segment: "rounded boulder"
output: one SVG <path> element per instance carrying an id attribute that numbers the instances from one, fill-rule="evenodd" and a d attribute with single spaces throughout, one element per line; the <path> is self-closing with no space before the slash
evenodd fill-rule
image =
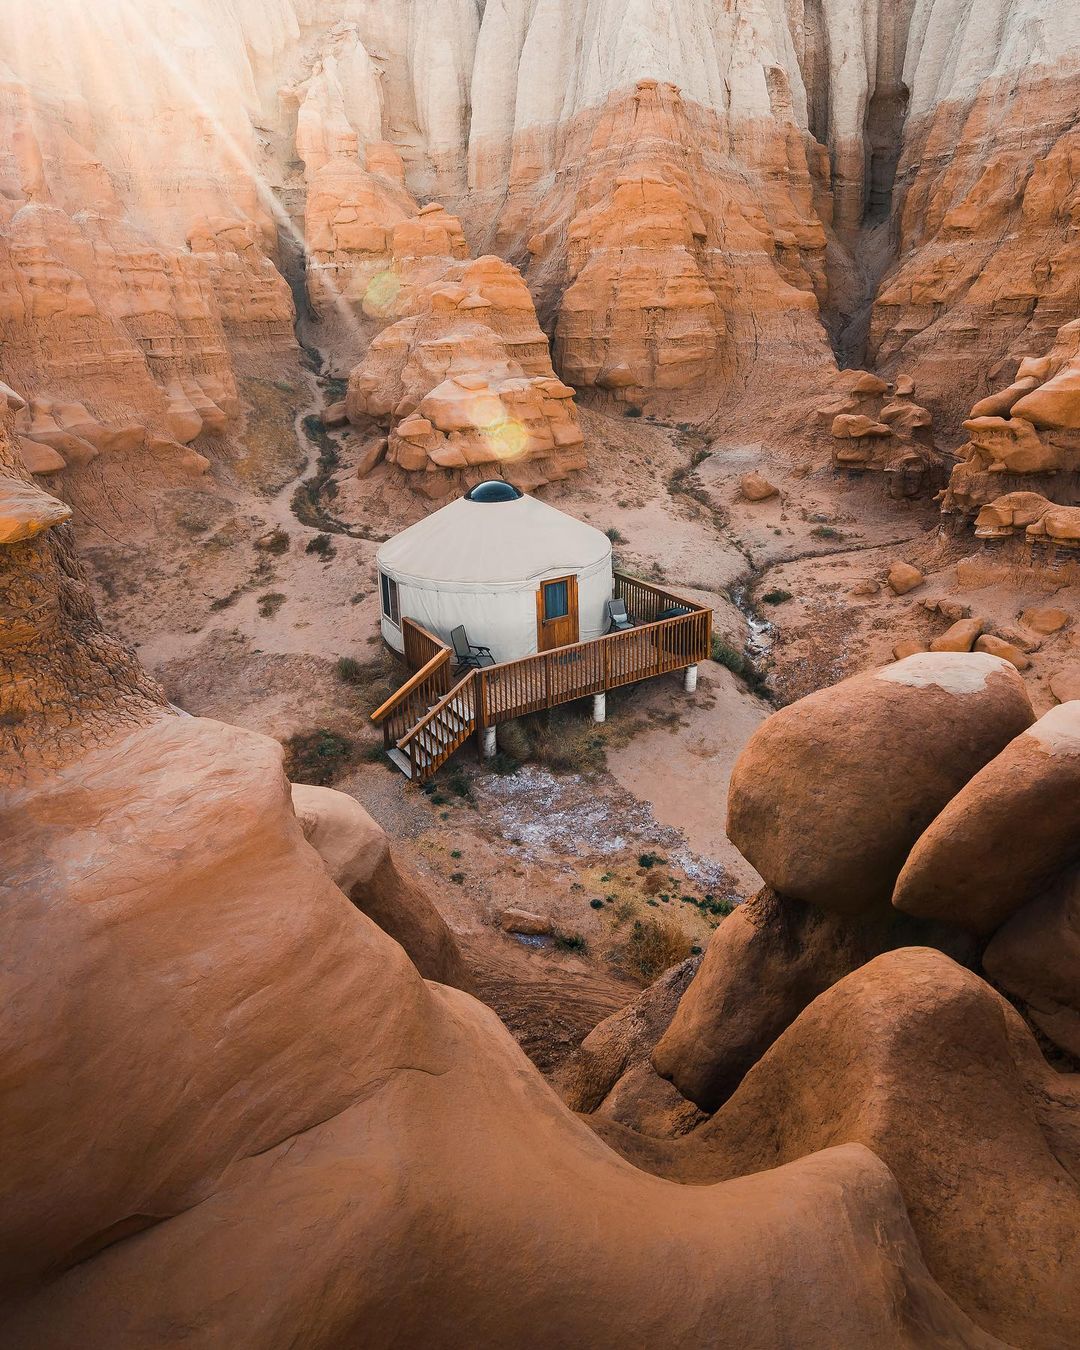
<path id="1" fill-rule="evenodd" d="M 917 841 L 897 880 L 892 904 L 909 914 L 946 921 L 990 935 L 1010 916 L 1048 887 L 1062 870 L 1080 859 L 1080 700 L 1057 706 L 1018 736 L 964 786 Z"/>
<path id="2" fill-rule="evenodd" d="M 776 892 L 840 913 L 857 914 L 890 900 L 894 883 L 909 851 L 929 824 L 965 784 L 1035 720 L 1023 682 L 1012 664 L 985 653 L 920 653 L 873 672 L 864 673 L 806 697 L 773 715 L 754 733 L 735 765 L 729 790 L 727 834 Z"/>

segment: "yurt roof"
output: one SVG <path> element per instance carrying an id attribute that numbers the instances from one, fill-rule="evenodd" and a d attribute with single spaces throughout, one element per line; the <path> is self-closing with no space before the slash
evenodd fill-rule
<path id="1" fill-rule="evenodd" d="M 378 567 L 399 579 L 407 577 L 445 583 L 498 585 L 525 581 L 559 571 L 578 572 L 607 560 L 612 544 L 603 532 L 530 496 L 524 495 L 513 501 L 472 501 L 460 497 L 384 543 L 377 553 Z"/>

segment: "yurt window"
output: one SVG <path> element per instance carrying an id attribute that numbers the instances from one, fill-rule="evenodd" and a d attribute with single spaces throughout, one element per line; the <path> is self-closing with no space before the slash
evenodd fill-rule
<path id="1" fill-rule="evenodd" d="M 567 616 L 569 609 L 569 592 L 568 581 L 564 579 L 544 585 L 544 617 L 546 621 L 550 621 Z"/>
<path id="2" fill-rule="evenodd" d="M 385 617 L 395 625 L 399 625 L 400 619 L 398 588 L 397 582 L 384 573 L 380 572 L 382 600 L 382 611 Z"/>

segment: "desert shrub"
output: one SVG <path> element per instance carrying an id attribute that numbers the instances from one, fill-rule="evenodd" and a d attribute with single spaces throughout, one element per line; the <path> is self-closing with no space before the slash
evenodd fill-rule
<path id="1" fill-rule="evenodd" d="M 604 531 L 606 535 L 612 543 L 619 544 L 627 543 L 626 538 L 617 527 L 611 526 Z"/>
<path id="2" fill-rule="evenodd" d="M 332 558 L 337 554 L 330 535 L 323 533 L 319 533 L 309 540 L 305 549 L 306 553 L 320 556 L 326 559 Z"/>
<path id="3" fill-rule="evenodd" d="M 658 916 L 635 920 L 622 951 L 622 962 L 626 969 L 650 983 L 666 970 L 684 960 L 691 954 L 692 942 L 676 923 L 668 917 Z"/>
<path id="4" fill-rule="evenodd" d="M 285 772 L 290 781 L 314 786 L 332 786 L 355 761 L 357 748 L 350 738 L 324 728 L 297 733 L 285 740 Z"/>
<path id="5" fill-rule="evenodd" d="M 625 418 L 640 418 L 643 414 L 641 407 L 632 406 L 625 409 L 624 414 Z"/>
<path id="6" fill-rule="evenodd" d="M 266 537 L 264 542 L 260 542 L 259 546 L 263 551 L 279 557 L 289 551 L 290 544 L 290 537 L 287 531 L 281 528 L 276 528 Z"/>
<path id="7" fill-rule="evenodd" d="M 660 855 L 649 851 L 638 856 L 638 865 L 647 870 L 659 864 L 663 864 L 666 860 Z"/>
<path id="8" fill-rule="evenodd" d="M 450 881 L 455 884 L 459 885 L 463 885 L 465 880 L 465 873 L 458 871 L 450 874 Z"/>
<path id="9" fill-rule="evenodd" d="M 826 540 L 839 540 L 844 538 L 843 533 L 839 530 L 827 525 L 819 525 L 810 531 L 810 534 L 815 537 Z"/>
<path id="10" fill-rule="evenodd" d="M 262 618 L 272 618 L 286 601 L 285 594 L 278 592 L 271 592 L 258 597 L 258 612 Z"/>
<path id="11" fill-rule="evenodd" d="M 471 782 L 468 776 L 460 765 L 454 765 L 445 776 L 444 781 L 446 788 L 456 797 L 470 802 L 474 801 Z"/>
<path id="12" fill-rule="evenodd" d="M 519 764 L 527 762 L 541 764 L 557 772 L 585 773 L 602 771 L 606 767 L 605 736 L 589 716 L 563 708 L 544 714 L 534 714 L 501 724 L 498 731 L 499 751 L 512 763 L 502 768 L 495 767 L 497 772 L 512 772 Z"/>
<path id="13" fill-rule="evenodd" d="M 711 641 L 711 657 L 714 662 L 722 665 L 737 675 L 741 675 L 745 668 L 746 662 L 743 653 L 725 638 L 718 634 L 713 634 Z"/>
<path id="14" fill-rule="evenodd" d="M 711 657 L 713 661 L 724 666 L 737 676 L 741 678 L 752 691 L 762 698 L 770 697 L 766 674 L 726 639 L 714 633 L 711 642 Z"/>
<path id="15" fill-rule="evenodd" d="M 520 766 L 519 761 L 500 749 L 489 763 L 495 773 L 501 776 L 508 776 L 516 773 Z"/>
<path id="16" fill-rule="evenodd" d="M 587 951 L 587 943 L 585 938 L 579 934 L 567 933 L 557 929 L 553 934 L 553 940 L 555 947 L 561 950 L 572 951 L 583 953 Z"/>
<path id="17" fill-rule="evenodd" d="M 347 657 L 340 657 L 336 663 L 335 670 L 338 677 L 344 683 L 355 685 L 366 684 L 371 676 L 369 670 L 353 658 Z"/>
<path id="18" fill-rule="evenodd" d="M 771 605 L 778 605 L 784 603 L 792 598 L 792 593 L 784 589 L 778 588 L 765 592 L 762 598 L 763 603 Z"/>
<path id="19" fill-rule="evenodd" d="M 595 910 L 601 910 L 604 906 L 604 900 L 597 898 L 590 899 L 590 907 Z"/>

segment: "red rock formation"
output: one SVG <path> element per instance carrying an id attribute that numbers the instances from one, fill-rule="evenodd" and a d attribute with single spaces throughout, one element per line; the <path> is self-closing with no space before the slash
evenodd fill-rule
<path id="1" fill-rule="evenodd" d="M 0 532 L 12 603 L 14 684 L 32 691 L 30 712 L 2 719 L 23 753 L 0 807 L 6 889 L 0 924 L 8 978 L 0 1035 L 6 1069 L 0 1089 L 0 1141 L 6 1202 L 0 1222 L 0 1337 L 11 1344 L 134 1347 L 179 1338 L 189 1345 L 438 1341 L 446 1346 L 583 1344 L 613 1348 L 635 1338 L 709 1346 L 719 1327 L 748 1350 L 774 1347 L 777 1327 L 797 1324 L 807 1347 L 997 1345 L 928 1276 L 891 1174 L 864 1146 L 829 1149 L 782 1169 L 715 1187 L 673 1186 L 642 1175 L 605 1148 L 557 1101 L 492 1014 L 462 992 L 423 980 L 400 947 L 348 902 L 301 828 L 273 741 L 168 710 L 128 657 L 103 638 L 48 541 L 67 510 L 20 478 Z M 344 881 L 366 853 L 320 831 L 309 826 Z M 41 585 L 59 594 L 57 605 L 42 604 Z M 15 461 L 0 431 L 0 462 Z"/>
<path id="2" fill-rule="evenodd" d="M 601 106 L 582 112 L 551 141 L 524 133 L 515 141 L 509 200 L 499 219 L 498 239 L 511 250 L 527 240 L 530 282 L 542 314 L 556 313 L 555 363 L 570 383 L 637 405 L 695 407 L 695 398 L 735 402 L 753 376 L 780 372 L 810 387 L 834 366 L 818 317 L 818 303 L 825 293 L 825 230 L 813 207 L 813 172 L 822 169 L 812 143 L 792 130 L 755 127 L 736 159 L 727 154 L 725 128 L 714 112 L 685 99 L 673 84 L 642 79 L 634 90 L 615 93 Z"/>
<path id="3" fill-rule="evenodd" d="M 380 333 L 351 377 L 346 405 L 350 420 L 359 425 L 372 418 L 390 428 L 388 460 L 406 472 L 408 484 L 433 497 L 447 496 L 465 471 L 476 470 L 476 480 L 497 471 L 523 488 L 532 489 L 584 466 L 583 443 L 571 389 L 554 375 L 545 336 L 538 326 L 530 294 L 515 269 L 493 256 L 466 263 L 422 251 L 432 230 L 449 242 L 453 238 L 441 221 L 454 219 L 437 213 L 421 216 L 413 229 L 407 224 L 395 230 L 395 261 L 385 280 L 386 308 L 408 314 Z M 372 314 L 376 303 L 370 299 L 364 308 Z"/>
<path id="4" fill-rule="evenodd" d="M 949 421 L 958 421 L 971 403 L 1013 375 L 1023 354 L 1048 348 L 1057 329 L 1076 315 L 1078 279 L 1074 238 L 1080 211 L 1076 167 L 1080 144 L 1075 112 L 1080 95 L 1080 67 L 1067 39 L 1062 48 L 1040 52 L 1041 64 L 994 74 L 908 119 L 900 168 L 900 265 L 883 283 L 874 306 L 870 346 L 884 368 L 909 370 L 929 404 Z"/>

